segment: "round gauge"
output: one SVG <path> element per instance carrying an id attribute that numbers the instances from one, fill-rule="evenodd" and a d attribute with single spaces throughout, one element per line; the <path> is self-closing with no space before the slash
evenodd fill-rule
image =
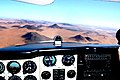
<path id="1" fill-rule="evenodd" d="M 51 73 L 48 71 L 43 71 L 41 75 L 42 79 L 49 79 L 51 77 Z"/>
<path id="2" fill-rule="evenodd" d="M 75 61 L 75 57 L 72 55 L 65 55 L 62 57 L 62 61 L 63 65 L 67 66 L 71 66 L 74 62 Z"/>
<path id="3" fill-rule="evenodd" d="M 23 72 L 24 74 L 29 73 L 34 73 L 36 71 L 37 67 L 36 63 L 32 61 L 26 61 L 25 63 L 24 61 L 23 68 Z"/>
<path id="4" fill-rule="evenodd" d="M 54 56 L 44 56 L 43 61 L 44 65 L 48 67 L 50 66 L 54 66 L 56 62 L 56 57 Z"/>
<path id="5" fill-rule="evenodd" d="M 9 79 L 7 80 L 23 80 L 18 76 L 14 76 L 16 75 L 9 77 Z"/>
<path id="6" fill-rule="evenodd" d="M 14 74 L 18 73 L 21 69 L 21 68 L 20 64 L 16 61 L 10 61 L 7 65 L 7 69 L 10 73 Z"/>
<path id="7" fill-rule="evenodd" d="M 67 77 L 70 78 L 74 78 L 76 74 L 77 73 L 73 70 L 69 70 L 67 73 Z"/>
<path id="8" fill-rule="evenodd" d="M 5 68 L 4 64 L 1 62 L 0 63 L 0 74 L 2 74 L 4 72 Z"/>
<path id="9" fill-rule="evenodd" d="M 37 78 L 36 77 L 32 75 L 29 75 L 25 77 L 24 80 L 37 80 Z"/>

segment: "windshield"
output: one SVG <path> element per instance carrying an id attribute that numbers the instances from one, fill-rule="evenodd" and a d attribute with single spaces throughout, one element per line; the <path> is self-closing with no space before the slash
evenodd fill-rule
<path id="1" fill-rule="evenodd" d="M 115 2 L 100 0 L 56 0 L 50 4 L 47 5 L 29 4 L 25 2 L 20 2 L 16 0 L 1 0 L 0 3 L 0 48 L 10 46 L 26 44 L 39 42 L 42 41 L 48 41 L 53 40 L 53 38 L 57 35 L 61 36 L 63 38 L 63 42 L 77 42 L 85 44 L 89 43 L 108 44 L 117 44 L 117 41 L 115 36 L 116 32 L 119 28 L 120 24 L 120 4 L 119 2 Z"/>

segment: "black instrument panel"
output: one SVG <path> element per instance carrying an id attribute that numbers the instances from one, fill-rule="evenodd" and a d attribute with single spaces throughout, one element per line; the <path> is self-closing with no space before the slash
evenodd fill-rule
<path id="1" fill-rule="evenodd" d="M 0 57 L 1 61 L 0 68 L 0 76 L 6 80 L 12 79 L 13 80 L 17 78 L 27 80 L 25 79 L 40 80 L 44 79 L 51 80 L 71 80 L 69 79 L 76 80 L 119 80 L 119 62 L 118 51 L 119 45 L 111 45 L 93 44 L 89 44 L 85 45 L 77 43 L 62 43 L 64 44 L 60 47 L 56 47 L 52 45 L 52 43 L 43 43 L 41 44 L 31 44 L 20 46 L 7 47 L 7 48 L 0 49 Z M 8 74 L 9 72 L 9 78 L 5 76 L 3 75 L 6 74 L 6 70 Z M 8 62 L 5 63 L 6 59 Z M 6 69 L 6 65 L 7 67 L 9 69 Z M 23 73 L 20 75 L 21 71 Z M 47 48 L 46 46 L 47 44 Z"/>

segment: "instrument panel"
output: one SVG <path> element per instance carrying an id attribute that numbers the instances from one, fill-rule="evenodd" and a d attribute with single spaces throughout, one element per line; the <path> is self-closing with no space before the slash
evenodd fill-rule
<path id="1" fill-rule="evenodd" d="M 77 55 L 55 55 L 53 56 L 41 56 L 30 59 L 13 60 L 0 60 L 0 74 L 1 72 L 0 76 L 4 78 L 3 80 L 32 80 L 30 79 L 35 80 L 45 80 L 43 79 L 52 80 L 66 80 L 64 79 L 70 80 L 71 78 L 72 77 L 73 80 L 76 80 L 77 68 Z M 75 73 L 73 74 L 72 74 L 73 76 L 71 76 L 71 73 Z M 73 60 L 71 59 L 74 58 Z M 64 61 L 66 62 L 61 62 Z M 67 58 L 67 62 L 66 60 Z M 67 68 L 66 66 L 67 64 Z"/>
<path id="2" fill-rule="evenodd" d="M 71 44 L 64 43 L 62 47 L 56 47 L 48 44 L 39 44 L 26 45 L 15 47 L 10 47 L 0 50 L 0 80 L 118 80 L 120 79 L 119 76 L 120 76 L 118 73 L 120 72 L 119 63 L 119 59 L 118 52 L 119 46 L 115 45 L 91 45 Z M 41 47 L 41 46 L 45 46 L 45 47 Z M 47 45 L 49 46 L 46 47 L 46 45 Z"/>

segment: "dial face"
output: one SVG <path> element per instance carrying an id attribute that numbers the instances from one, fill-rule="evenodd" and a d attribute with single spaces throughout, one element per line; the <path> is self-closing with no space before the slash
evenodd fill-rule
<path id="1" fill-rule="evenodd" d="M 31 61 L 26 61 L 25 63 L 24 61 L 23 68 L 23 72 L 24 74 L 29 73 L 34 73 L 36 71 L 37 67 L 35 62 Z"/>
<path id="2" fill-rule="evenodd" d="M 2 74 L 4 72 L 5 68 L 4 64 L 1 62 L 0 63 L 0 74 Z"/>
<path id="3" fill-rule="evenodd" d="M 49 79 L 51 77 L 51 73 L 48 71 L 43 71 L 41 75 L 42 79 Z"/>
<path id="4" fill-rule="evenodd" d="M 14 74 L 18 73 L 21 69 L 21 68 L 20 64 L 16 61 L 10 61 L 7 65 L 7 69 L 10 73 Z"/>
<path id="5" fill-rule="evenodd" d="M 72 55 L 65 55 L 62 57 L 62 61 L 63 65 L 67 66 L 71 66 L 74 62 L 75 61 L 75 57 Z"/>
<path id="6" fill-rule="evenodd" d="M 43 61 L 44 65 L 48 67 L 50 66 L 54 66 L 56 62 L 56 57 L 54 56 L 44 56 Z"/>
<path id="7" fill-rule="evenodd" d="M 74 78 L 76 74 L 77 73 L 73 70 L 69 70 L 67 73 L 67 77 L 70 78 Z"/>

